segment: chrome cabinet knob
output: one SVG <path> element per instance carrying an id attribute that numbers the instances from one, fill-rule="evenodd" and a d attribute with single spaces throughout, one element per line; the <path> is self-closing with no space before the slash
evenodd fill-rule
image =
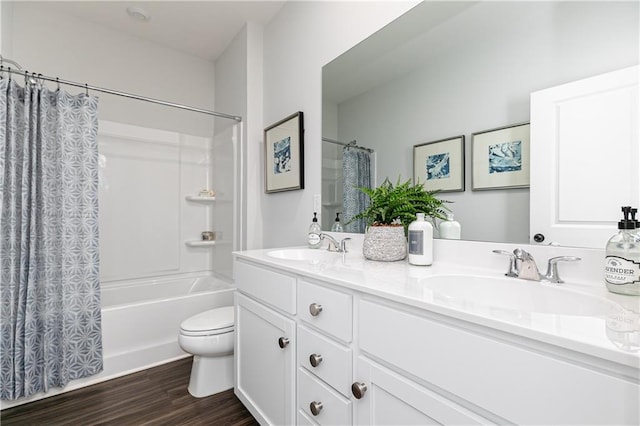
<path id="1" fill-rule="evenodd" d="M 354 382 L 351 387 L 352 392 L 353 396 L 357 399 L 361 399 L 367 391 L 367 387 L 365 383 L 355 382 Z"/>
<path id="2" fill-rule="evenodd" d="M 322 361 L 323 359 L 321 355 L 319 354 L 315 354 L 315 353 L 310 355 L 309 360 L 310 364 L 314 367 L 318 367 Z"/>
<path id="3" fill-rule="evenodd" d="M 320 402 L 314 401 L 310 403 L 310 409 L 311 413 L 315 416 L 319 415 L 319 414 L 323 408 L 323 404 Z"/>
<path id="4" fill-rule="evenodd" d="M 316 303 L 312 303 L 309 307 L 310 314 L 313 316 L 318 316 L 322 311 L 323 310 L 322 305 Z"/>
<path id="5" fill-rule="evenodd" d="M 280 348 L 284 348 L 288 346 L 290 342 L 288 338 L 284 337 L 280 337 L 278 340 L 278 343 Z"/>

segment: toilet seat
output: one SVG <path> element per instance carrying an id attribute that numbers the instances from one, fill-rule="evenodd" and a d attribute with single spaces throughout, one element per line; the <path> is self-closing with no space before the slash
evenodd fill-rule
<path id="1" fill-rule="evenodd" d="M 234 306 L 228 306 L 209 310 L 195 315 L 183 321 L 180 327 L 180 333 L 185 336 L 206 336 L 222 334 L 230 332 L 234 330 Z"/>

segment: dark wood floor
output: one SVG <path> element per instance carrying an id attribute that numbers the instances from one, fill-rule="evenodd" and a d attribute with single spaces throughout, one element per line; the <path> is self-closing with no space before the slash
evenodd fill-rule
<path id="1" fill-rule="evenodd" d="M 187 391 L 191 365 L 191 357 L 84 388 L 1 411 L 0 421 L 2 426 L 17 425 L 75 425 L 116 425 L 120 426 L 139 425 L 223 425 L 234 426 L 257 425 L 256 421 L 230 390 L 206 398 L 194 398 Z"/>

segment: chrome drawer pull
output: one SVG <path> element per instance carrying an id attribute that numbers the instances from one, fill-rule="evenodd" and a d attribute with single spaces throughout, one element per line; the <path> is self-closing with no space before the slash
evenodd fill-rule
<path id="1" fill-rule="evenodd" d="M 284 337 L 280 337 L 278 340 L 278 343 L 280 348 L 284 348 L 288 346 L 289 344 L 290 343 L 288 338 Z"/>
<path id="2" fill-rule="evenodd" d="M 365 383 L 355 382 L 354 381 L 351 388 L 353 396 L 357 399 L 362 399 L 367 390 L 367 387 Z"/>
<path id="3" fill-rule="evenodd" d="M 321 355 L 319 354 L 311 354 L 309 358 L 309 360 L 310 364 L 314 367 L 318 367 L 319 366 L 323 359 Z"/>
<path id="4" fill-rule="evenodd" d="M 316 416 L 320 413 L 323 408 L 323 403 L 314 401 L 310 403 L 310 410 L 314 416 Z"/>
<path id="5" fill-rule="evenodd" d="M 313 316 L 318 316 L 322 311 L 323 310 L 322 305 L 316 303 L 312 303 L 309 307 L 310 314 Z"/>

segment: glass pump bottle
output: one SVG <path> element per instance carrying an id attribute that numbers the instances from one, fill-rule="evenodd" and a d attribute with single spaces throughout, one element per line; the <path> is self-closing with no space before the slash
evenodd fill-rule
<path id="1" fill-rule="evenodd" d="M 611 237 L 606 246 L 605 269 L 605 281 L 607 289 L 611 292 L 629 295 L 640 295 L 640 240 L 636 232 L 636 222 L 630 217 L 631 213 L 631 206 L 622 206 L 623 219 L 618 222 L 618 233 Z"/>

